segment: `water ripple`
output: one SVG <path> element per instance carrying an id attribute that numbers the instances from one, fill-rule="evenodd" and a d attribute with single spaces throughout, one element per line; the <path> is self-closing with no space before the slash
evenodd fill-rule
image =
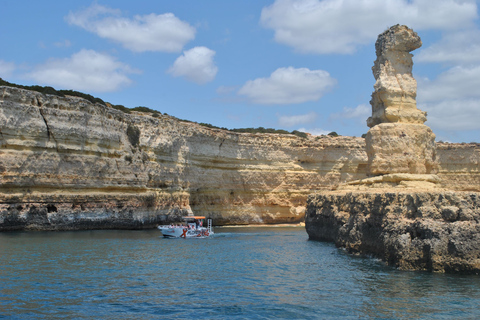
<path id="1" fill-rule="evenodd" d="M 419 272 L 403 272 L 386 266 L 376 259 L 352 256 L 328 243 L 308 241 L 304 228 L 217 228 L 215 237 L 210 239 L 163 239 L 156 230 L 142 231 L 99 231 L 44 233 L 13 232 L 0 234 L 0 319 L 62 319 L 66 318 L 89 319 L 163 319 L 184 319 L 188 318 L 211 319 L 339 319 L 450 319 L 454 318 L 471 319 L 479 318 L 480 282 L 479 277 L 435 274 Z"/>

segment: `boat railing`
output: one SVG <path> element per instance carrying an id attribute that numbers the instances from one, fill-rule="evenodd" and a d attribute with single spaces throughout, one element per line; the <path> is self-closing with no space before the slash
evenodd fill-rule
<path id="1" fill-rule="evenodd" d="M 212 225 L 212 219 L 207 219 L 207 228 L 209 233 L 212 233 L 213 230 Z"/>

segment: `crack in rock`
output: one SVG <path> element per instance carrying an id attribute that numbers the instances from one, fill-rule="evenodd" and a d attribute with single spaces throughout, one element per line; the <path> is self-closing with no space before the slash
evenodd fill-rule
<path id="1" fill-rule="evenodd" d="M 57 153 L 58 151 L 58 143 L 50 128 L 45 116 L 41 107 L 39 107 L 39 112 L 46 126 L 47 132 L 48 141 L 50 141 L 50 137 L 55 142 L 56 148 L 55 146 Z"/>

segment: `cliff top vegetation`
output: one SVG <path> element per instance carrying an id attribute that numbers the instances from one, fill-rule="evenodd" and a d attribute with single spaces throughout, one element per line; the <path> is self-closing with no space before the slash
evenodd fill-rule
<path id="1" fill-rule="evenodd" d="M 155 117 L 157 117 L 163 113 L 144 106 L 140 106 L 132 108 L 129 108 L 122 105 L 116 105 L 106 102 L 99 98 L 88 94 L 72 90 L 56 90 L 55 88 L 48 86 L 44 86 L 34 85 L 30 86 L 20 85 L 8 82 L 0 78 L 0 86 L 5 86 L 19 88 L 38 92 L 45 95 L 48 94 L 62 97 L 69 96 L 79 97 L 85 99 L 94 104 L 96 103 L 116 109 L 125 113 L 129 114 L 133 111 L 148 113 Z M 308 134 L 297 130 L 289 131 L 281 129 L 259 127 L 255 128 L 241 128 L 227 129 L 229 128 L 215 126 L 207 123 L 199 123 L 199 125 L 210 128 L 242 133 L 262 133 L 285 134 L 292 134 L 302 138 L 307 138 Z M 179 121 L 185 122 L 198 123 L 192 121 L 177 118 L 172 116 Z M 335 132 L 331 132 L 328 136 L 339 136 Z"/>
<path id="2" fill-rule="evenodd" d="M 91 95 L 72 90 L 57 90 L 52 87 L 48 86 L 37 86 L 39 85 L 28 86 L 20 85 L 8 82 L 0 78 L 0 86 L 6 86 L 24 89 L 39 92 L 43 94 L 49 94 L 58 96 L 62 97 L 69 96 L 73 96 L 80 97 L 89 101 L 92 103 L 98 103 L 103 105 L 107 105 L 102 99 L 94 97 Z"/>

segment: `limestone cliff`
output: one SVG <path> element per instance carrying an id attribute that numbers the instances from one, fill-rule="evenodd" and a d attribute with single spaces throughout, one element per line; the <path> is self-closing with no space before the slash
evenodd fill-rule
<path id="1" fill-rule="evenodd" d="M 53 229 L 150 227 L 158 223 L 171 220 L 190 211 L 212 217 L 217 224 L 270 223 L 286 223 L 303 221 L 307 194 L 318 187 L 327 189 L 340 183 L 364 175 L 366 158 L 363 139 L 346 137 L 316 139 L 312 137 L 305 139 L 292 135 L 236 133 L 208 128 L 196 124 L 179 121 L 172 117 L 163 115 L 156 117 L 139 113 L 128 114 L 99 104 L 94 105 L 83 99 L 71 97 L 63 98 L 10 87 L 0 87 L 0 229 Z"/>
<path id="2" fill-rule="evenodd" d="M 438 175 L 441 179 L 441 187 L 448 190 L 471 191 L 480 192 L 480 143 L 463 143 L 459 144 L 443 143 L 437 143 L 437 160 L 439 164 Z"/>
<path id="3" fill-rule="evenodd" d="M 367 160 L 364 139 L 349 137 L 309 137 L 305 139 L 290 135 L 237 133 L 204 127 L 194 123 L 182 122 L 165 115 L 154 117 L 148 114 L 136 113 L 129 114 L 78 98 L 70 97 L 63 98 L 10 87 L 0 87 L 0 230 L 33 229 L 145 228 L 174 219 L 191 211 L 214 218 L 214 224 L 277 223 L 291 223 L 303 221 L 307 196 L 313 190 L 332 190 L 342 183 L 364 177 Z M 457 190 L 480 190 L 480 146 L 473 144 L 446 144 L 439 144 L 438 154 L 442 184 Z"/>

